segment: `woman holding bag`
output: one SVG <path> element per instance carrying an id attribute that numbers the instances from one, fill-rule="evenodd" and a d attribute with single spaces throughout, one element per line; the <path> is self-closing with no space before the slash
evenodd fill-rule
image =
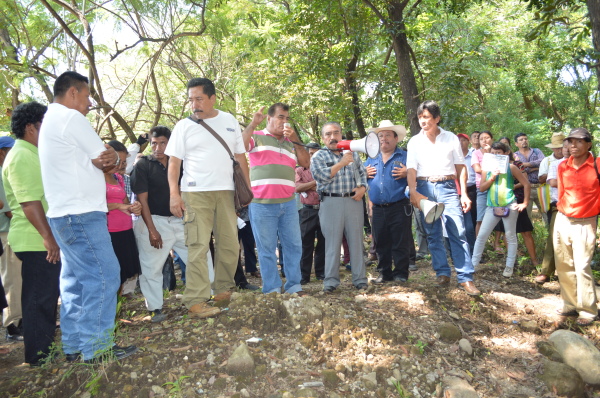
<path id="1" fill-rule="evenodd" d="M 487 200 L 487 207 L 474 248 L 472 259 L 473 265 L 476 270 L 479 265 L 486 241 L 496 225 L 501 220 L 503 221 L 508 249 L 507 251 L 506 266 L 502 276 L 508 277 L 512 276 L 517 253 L 517 242 L 516 227 L 518 214 L 526 208 L 529 201 L 529 182 L 523 173 L 513 163 L 509 156 L 509 170 L 505 174 L 501 174 L 499 170 L 491 171 L 483 170 L 479 188 L 481 192 L 488 191 Z M 509 155 L 510 150 L 504 143 L 496 142 L 491 145 L 491 153 L 495 155 Z M 518 204 L 514 193 L 514 179 L 523 184 L 525 196 L 523 203 Z"/>

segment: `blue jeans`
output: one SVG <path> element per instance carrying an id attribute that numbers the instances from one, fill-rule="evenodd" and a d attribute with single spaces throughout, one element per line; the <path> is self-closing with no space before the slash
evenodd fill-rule
<path id="1" fill-rule="evenodd" d="M 445 209 L 441 217 L 432 224 L 425 223 L 422 212 L 421 216 L 427 235 L 428 246 L 432 257 L 432 264 L 437 276 L 451 276 L 451 269 L 448 262 L 443 242 L 442 219 L 445 226 L 449 241 L 453 263 L 457 274 L 458 283 L 472 281 L 474 272 L 470 252 L 470 248 L 466 239 L 464 219 L 459 197 L 457 193 L 455 181 L 451 180 L 436 182 L 431 182 L 424 180 L 417 180 L 417 191 L 432 201 L 444 203 Z"/>
<path id="2" fill-rule="evenodd" d="M 276 246 L 279 235 L 285 257 L 284 270 L 286 282 L 282 289 L 287 293 L 294 293 L 302 291 L 300 283 L 301 279 L 300 262 L 302 251 L 298 211 L 294 199 L 284 203 L 270 204 L 250 203 L 249 208 L 249 215 L 258 252 L 258 257 L 263 283 L 263 293 L 281 292 L 282 281 L 277 268 Z"/>
<path id="3" fill-rule="evenodd" d="M 111 347 L 114 343 L 113 334 L 115 324 L 117 293 L 120 286 L 120 267 L 112 246 L 107 226 L 106 212 L 90 212 L 81 214 L 52 218 L 48 218 L 49 224 L 61 250 L 62 266 L 60 278 L 60 288 L 62 304 L 60 314 L 63 349 L 65 353 L 74 353 L 81 352 L 83 359 L 91 359 L 101 351 Z"/>

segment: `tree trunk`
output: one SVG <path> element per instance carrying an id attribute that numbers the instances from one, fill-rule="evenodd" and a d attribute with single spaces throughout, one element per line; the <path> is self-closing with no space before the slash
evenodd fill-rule
<path id="1" fill-rule="evenodd" d="M 420 103 L 419 94 L 410 57 L 410 46 L 406 34 L 406 28 L 403 19 L 403 7 L 401 3 L 397 1 L 392 1 L 388 7 L 388 11 L 391 36 L 398 70 L 401 89 L 407 118 L 409 122 L 411 136 L 419 133 L 420 129 L 417 116 L 417 109 Z"/>
<path id="2" fill-rule="evenodd" d="M 355 47 L 352 58 L 346 65 L 346 75 L 345 79 L 346 87 L 350 94 L 354 119 L 358 134 L 361 137 L 365 137 L 366 133 L 364 125 L 364 121 L 362 117 L 358 94 L 356 79 L 355 77 L 359 54 L 358 50 Z"/>
<path id="3" fill-rule="evenodd" d="M 586 0 L 592 31 L 592 40 L 594 48 L 596 54 L 600 54 L 600 0 Z M 600 57 L 597 56 L 594 61 L 598 87 L 597 88 L 600 92 Z"/>

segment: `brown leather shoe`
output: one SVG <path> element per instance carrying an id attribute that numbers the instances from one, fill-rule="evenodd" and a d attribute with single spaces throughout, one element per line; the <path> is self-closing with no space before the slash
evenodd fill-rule
<path id="1" fill-rule="evenodd" d="M 225 291 L 215 295 L 213 298 L 214 302 L 223 301 L 230 301 L 232 293 L 231 291 Z"/>
<path id="2" fill-rule="evenodd" d="M 549 282 L 550 278 L 549 276 L 542 274 L 540 274 L 535 277 L 535 282 L 538 284 L 543 284 L 547 282 Z"/>
<path id="3" fill-rule="evenodd" d="M 201 318 L 206 318 L 211 317 L 217 315 L 221 312 L 220 308 L 211 306 L 206 303 L 199 303 L 190 307 L 188 313 L 190 317 Z"/>
<path id="4" fill-rule="evenodd" d="M 436 285 L 439 286 L 448 286 L 450 282 L 450 277 L 442 275 L 441 275 L 436 278 Z"/>
<path id="5" fill-rule="evenodd" d="M 463 289 L 468 295 L 477 296 L 481 294 L 481 293 L 476 287 L 472 281 L 468 281 L 459 284 L 459 287 Z"/>

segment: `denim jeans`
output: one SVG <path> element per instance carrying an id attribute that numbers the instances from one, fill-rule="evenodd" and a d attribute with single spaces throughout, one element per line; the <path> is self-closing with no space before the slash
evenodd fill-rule
<path id="1" fill-rule="evenodd" d="M 81 214 L 52 218 L 48 218 L 49 224 L 61 250 L 62 266 L 60 278 L 60 289 L 62 302 L 60 314 L 63 349 L 65 353 L 74 353 L 81 352 L 83 359 L 93 358 L 100 351 L 112 347 L 116 312 L 117 294 L 120 284 L 120 266 L 113 249 L 107 227 L 106 212 L 90 212 Z"/>
<path id="2" fill-rule="evenodd" d="M 282 281 L 278 272 L 276 252 L 277 242 L 279 236 L 285 256 L 284 270 L 286 282 L 282 289 L 287 293 L 294 293 L 302 290 L 300 283 L 301 279 L 300 262 L 302 250 L 298 212 L 294 199 L 284 203 L 272 204 L 250 203 L 249 208 L 249 215 L 258 252 L 258 257 L 263 283 L 263 293 L 281 292 Z"/>
<path id="3" fill-rule="evenodd" d="M 423 214 L 421 212 L 421 219 L 426 230 L 429 249 L 432 259 L 432 264 L 437 276 L 451 276 L 451 271 L 444 248 L 442 222 L 443 221 L 449 239 L 453 263 L 457 274 L 458 283 L 472 281 L 474 272 L 471 258 L 469 245 L 466 239 L 463 213 L 454 180 L 449 180 L 437 182 L 431 182 L 424 180 L 417 180 L 417 191 L 432 201 L 444 203 L 445 209 L 440 218 L 431 224 L 425 223 Z"/>

